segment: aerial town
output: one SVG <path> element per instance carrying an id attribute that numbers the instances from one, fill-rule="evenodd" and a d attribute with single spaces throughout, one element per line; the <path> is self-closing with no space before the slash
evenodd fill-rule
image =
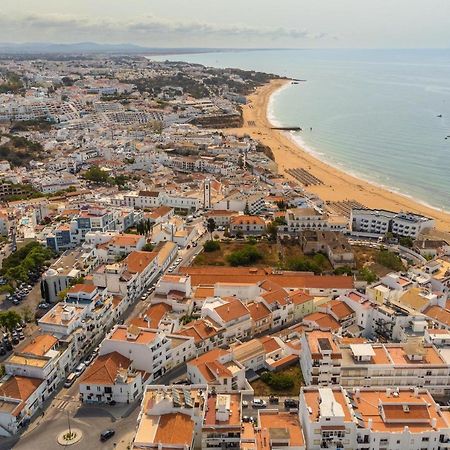
<path id="1" fill-rule="evenodd" d="M 300 167 L 281 172 L 270 148 L 243 131 L 242 108 L 250 95 L 277 75 L 235 69 L 221 70 L 183 62 L 158 62 L 139 56 L 55 56 L 51 58 L 9 57 L 0 60 L 0 323 L 1 329 L 0 448 L 97 448 L 174 450 L 227 449 L 261 450 L 376 449 L 450 449 L 450 240 L 432 218 L 407 211 L 374 210 L 353 199 L 330 201 L 320 198 L 321 179 Z"/>

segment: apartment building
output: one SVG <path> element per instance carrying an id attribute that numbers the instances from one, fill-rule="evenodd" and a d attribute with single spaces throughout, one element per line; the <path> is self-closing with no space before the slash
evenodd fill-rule
<path id="1" fill-rule="evenodd" d="M 333 338 L 332 334 L 325 331 L 316 330 L 302 334 L 301 340 L 302 352 L 300 356 L 300 364 L 303 376 L 306 384 L 321 385 L 339 384 L 342 356 L 340 349 Z"/>
<path id="2" fill-rule="evenodd" d="M 99 260 L 105 262 L 113 262 L 119 258 L 127 255 L 134 251 L 141 251 L 147 241 L 144 236 L 132 234 L 126 234 L 122 233 L 113 236 L 105 242 L 97 245 L 95 249 L 95 252 Z"/>
<path id="3" fill-rule="evenodd" d="M 138 419 L 138 428 L 132 446 L 132 450 L 145 449 L 154 449 L 169 448 L 175 450 L 192 450 L 201 448 L 202 438 L 202 427 L 207 405 L 208 394 L 206 385 L 192 385 L 180 387 L 171 387 L 156 385 L 149 385 L 145 389 L 141 405 L 141 409 Z"/>
<path id="4" fill-rule="evenodd" d="M 307 449 L 316 450 L 327 448 L 332 449 L 354 448 L 360 450 L 399 450 L 406 448 L 417 450 L 436 450 L 446 448 L 449 436 L 448 414 L 442 411 L 428 391 L 421 389 L 396 389 L 389 388 L 384 390 L 370 389 L 345 390 L 340 387 L 327 388 L 315 386 L 302 388 L 300 394 L 300 418 L 304 433 Z"/>
<path id="5" fill-rule="evenodd" d="M 0 436 L 5 437 L 9 437 L 18 434 L 21 428 L 27 425 L 35 413 L 46 399 L 47 383 L 45 379 L 29 377 L 27 376 L 6 375 L 0 381 Z"/>
<path id="6" fill-rule="evenodd" d="M 358 343 L 348 344 L 340 343 L 329 332 L 313 331 L 304 333 L 302 340 L 302 354 L 299 358 L 306 384 L 319 385 L 325 386 L 338 384 L 346 388 L 361 387 L 380 387 L 393 386 L 425 388 L 434 394 L 443 395 L 450 393 L 450 365 L 446 354 L 438 351 L 435 347 L 429 344 L 424 344 L 419 340 L 411 340 L 404 344 Z"/>
<path id="7" fill-rule="evenodd" d="M 192 384 L 204 384 L 214 388 L 216 392 L 224 392 L 239 391 L 251 388 L 250 387 L 245 376 L 245 367 L 240 363 L 233 359 L 233 355 L 230 351 L 217 348 L 206 353 L 192 360 L 187 363 L 187 374 L 189 379 Z"/>
<path id="8" fill-rule="evenodd" d="M 81 401 L 88 403 L 108 403 L 113 401 L 119 403 L 130 403 L 137 399 L 143 391 L 145 384 L 149 378 L 148 374 L 143 371 L 135 370 L 130 359 L 117 352 L 112 352 L 98 357 L 86 371 L 80 380 L 79 386 L 79 390 Z"/>
<path id="9" fill-rule="evenodd" d="M 137 209 L 156 208 L 162 206 L 164 206 L 176 209 L 182 209 L 192 211 L 196 211 L 202 207 L 202 201 L 200 192 L 182 193 L 171 193 L 163 191 L 136 191 L 134 192 L 130 192 L 122 196 L 118 196 L 113 200 L 113 204 L 118 205 L 122 205 L 132 207 Z"/>
<path id="10" fill-rule="evenodd" d="M 123 260 L 116 263 L 103 265 L 96 269 L 93 274 L 93 281 L 94 285 L 107 290 L 113 294 L 119 294 L 127 297 L 131 302 L 140 295 L 143 290 L 150 286 L 160 272 L 160 267 L 158 263 L 158 253 L 154 252 L 133 251 Z"/>
<path id="11" fill-rule="evenodd" d="M 201 446 L 202 450 L 213 448 L 228 449 L 240 447 L 242 430 L 241 419 L 241 394 L 235 393 L 209 393 L 206 402 L 206 408 L 203 420 L 201 435 Z"/>
<path id="12" fill-rule="evenodd" d="M 281 412 L 275 409 L 261 410 L 258 411 L 258 427 L 255 434 L 255 440 L 256 446 L 252 448 L 259 450 L 272 449 L 295 450 L 306 450 L 306 444 L 299 416 L 288 412 Z"/>
<path id="13" fill-rule="evenodd" d="M 231 235 L 242 234 L 248 236 L 260 236 L 264 234 L 266 230 L 266 225 L 265 221 L 261 217 L 255 216 L 242 215 L 238 215 L 231 218 L 229 227 Z"/>
<path id="14" fill-rule="evenodd" d="M 115 326 L 103 341 L 100 348 L 100 355 L 105 355 L 114 352 L 121 354 L 132 361 L 132 365 L 134 369 L 147 372 L 148 376 L 148 382 L 153 382 L 169 370 L 174 368 L 196 356 L 196 350 L 193 338 L 177 334 L 168 334 L 156 329 L 142 328 L 132 325 L 128 326 Z"/>
<path id="15" fill-rule="evenodd" d="M 417 214 L 400 212 L 398 213 L 382 210 L 360 209 L 352 209 L 350 221 L 352 231 L 372 234 L 382 236 L 391 231 L 395 235 L 409 237 L 417 239 L 424 230 L 434 228 L 435 224 L 434 220 Z"/>
<path id="16" fill-rule="evenodd" d="M 239 300 L 233 297 L 225 298 L 214 297 L 216 298 L 207 299 L 202 306 L 201 313 L 202 318 L 212 319 L 216 323 L 222 328 L 224 328 L 224 339 L 226 343 L 233 342 L 237 339 L 244 339 L 251 335 L 252 321 L 250 313 L 247 307 Z"/>
<path id="17" fill-rule="evenodd" d="M 28 376 L 26 377 L 37 378 L 47 381 L 46 394 L 53 392 L 56 387 L 67 375 L 73 367 L 75 363 L 73 359 L 74 353 L 74 346 L 49 334 L 43 334 L 37 336 L 28 344 L 19 351 L 15 351 L 4 363 L 5 373 L 9 375 Z"/>

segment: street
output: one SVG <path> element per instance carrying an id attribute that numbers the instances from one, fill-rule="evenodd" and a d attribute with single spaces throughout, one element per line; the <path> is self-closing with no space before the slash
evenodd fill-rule
<path id="1" fill-rule="evenodd" d="M 34 419 L 22 435 L 11 438 L 0 438 L 0 450 L 21 449 L 28 449 L 32 447 L 36 449 L 46 449 L 58 448 L 57 436 L 69 427 L 81 430 L 83 434 L 82 440 L 70 447 L 74 449 L 93 450 L 100 448 L 109 449 L 126 449 L 134 435 L 137 423 L 137 419 L 140 409 L 140 399 L 132 404 L 111 406 L 107 405 L 85 405 L 80 402 L 78 392 L 79 378 L 69 389 L 61 388 L 54 397 L 48 399 L 43 408 L 44 414 Z M 176 273 L 181 265 L 189 265 L 192 261 L 203 249 L 203 243 L 209 237 L 204 233 L 198 238 L 197 246 L 182 250 L 178 254 L 183 260 L 172 273 Z M 153 295 L 149 295 L 145 301 L 140 301 L 138 297 L 129 307 L 122 317 L 126 322 L 150 306 Z M 186 366 L 182 365 L 162 377 L 155 383 L 169 385 L 186 374 Z M 106 429 L 113 429 L 116 433 L 114 437 L 102 444 L 99 439 L 100 433 Z M 26 302 L 34 304 L 39 296 L 39 284 L 36 284 L 30 294 L 31 301 Z M 32 326 L 28 332 L 36 333 L 36 327 Z M 29 336 L 24 343 L 29 342 Z"/>

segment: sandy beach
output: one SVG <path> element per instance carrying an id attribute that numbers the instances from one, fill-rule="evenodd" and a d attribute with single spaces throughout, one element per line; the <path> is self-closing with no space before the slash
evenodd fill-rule
<path id="1" fill-rule="evenodd" d="M 333 167 L 319 160 L 302 148 L 289 137 L 288 133 L 271 129 L 272 125 L 267 116 L 270 98 L 273 93 L 290 81 L 282 80 L 275 80 L 260 88 L 248 98 L 248 103 L 243 107 L 244 127 L 239 129 L 226 130 L 239 135 L 247 134 L 272 149 L 279 172 L 294 180 L 285 170 L 295 168 L 303 168 L 323 182 L 322 185 L 308 186 L 308 190 L 316 194 L 326 201 L 338 201 L 351 200 L 356 201 L 370 208 L 397 211 L 409 211 L 432 217 L 436 220 L 436 227 L 439 231 L 450 232 L 450 214 L 426 206 L 409 198 L 357 178 Z"/>

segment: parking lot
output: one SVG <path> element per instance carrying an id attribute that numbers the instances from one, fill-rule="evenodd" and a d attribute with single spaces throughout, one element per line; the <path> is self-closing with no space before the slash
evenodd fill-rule
<path id="1" fill-rule="evenodd" d="M 298 409 L 298 397 L 277 397 L 278 401 L 272 400 L 268 397 L 254 397 L 250 395 L 243 397 L 242 413 L 243 421 L 256 421 L 258 414 L 258 410 L 276 409 L 280 411 L 288 412 L 294 409 Z M 254 406 L 253 403 L 255 399 L 260 399 L 265 402 L 265 406 L 263 407 Z M 285 407 L 285 400 L 291 401 L 295 401 L 297 406 L 296 407 L 293 403 L 292 406 L 286 405 Z"/>

